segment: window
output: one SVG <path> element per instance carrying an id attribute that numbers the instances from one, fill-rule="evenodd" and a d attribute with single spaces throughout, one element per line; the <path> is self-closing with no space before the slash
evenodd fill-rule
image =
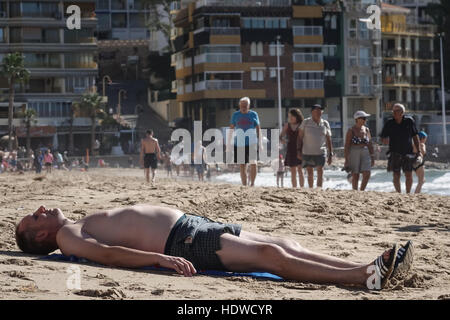
<path id="1" fill-rule="evenodd" d="M 4 31 L 4 29 L 2 28 L 0 28 L 0 43 L 1 43 L 5 42 Z"/>
<path id="2" fill-rule="evenodd" d="M 252 42 L 251 45 L 250 49 L 251 53 L 251 56 L 256 56 L 257 54 L 257 46 L 255 42 Z"/>
<path id="3" fill-rule="evenodd" d="M 274 42 L 269 45 L 269 52 L 271 56 L 276 56 L 277 54 L 277 46 L 275 42 Z M 284 55 L 284 45 L 280 44 L 279 45 L 279 52 L 280 56 Z"/>
<path id="4" fill-rule="evenodd" d="M 130 16 L 130 27 L 135 28 L 142 28 L 146 27 L 146 23 L 145 14 L 143 13 L 131 13 Z"/>
<path id="5" fill-rule="evenodd" d="M 333 15 L 331 19 L 331 29 L 337 29 L 337 16 L 335 15 Z"/>
<path id="6" fill-rule="evenodd" d="M 262 42 L 258 42 L 257 47 L 257 51 L 256 49 L 257 56 L 263 56 L 263 44 Z"/>
<path id="7" fill-rule="evenodd" d="M 111 5 L 113 10 L 125 10 L 126 8 L 126 6 L 127 0 L 114 0 L 116 1 L 111 1 Z"/>
<path id="8" fill-rule="evenodd" d="M 351 67 L 357 66 L 357 49 L 353 47 L 350 47 L 349 52 L 349 63 Z"/>
<path id="9" fill-rule="evenodd" d="M 251 28 L 251 19 L 245 18 L 247 19 L 243 19 L 244 24 L 243 22 L 244 29 L 245 28 Z"/>
<path id="10" fill-rule="evenodd" d="M 357 28 L 356 19 L 350 19 L 349 22 L 349 38 L 354 39 L 356 39 L 357 35 Z"/>
<path id="11" fill-rule="evenodd" d="M 112 27 L 115 28 L 127 28 L 127 15 L 124 13 L 115 13 L 113 14 L 112 15 Z"/>
<path id="12" fill-rule="evenodd" d="M 363 22 L 359 22 L 360 34 L 360 38 L 363 39 L 369 39 L 369 30 L 367 28 L 367 23 Z"/>
<path id="13" fill-rule="evenodd" d="M 110 28 L 110 14 L 97 13 L 96 15 L 98 20 L 98 29 L 101 30 L 109 30 Z"/>
<path id="14" fill-rule="evenodd" d="M 96 3 L 96 10 L 109 10 L 109 0 L 97 0 Z"/>
<path id="15" fill-rule="evenodd" d="M 256 81 L 260 82 L 264 81 L 264 74 L 265 70 L 263 69 L 252 69 L 251 72 L 251 80 L 256 82 Z"/>
<path id="16" fill-rule="evenodd" d="M 360 63 L 358 63 L 362 66 L 368 67 L 370 63 L 370 49 L 368 48 L 360 48 L 360 55 L 359 53 L 360 59 Z"/>

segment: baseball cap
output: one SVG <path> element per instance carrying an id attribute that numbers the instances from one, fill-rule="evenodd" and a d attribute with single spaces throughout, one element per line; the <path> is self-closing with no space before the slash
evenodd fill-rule
<path id="1" fill-rule="evenodd" d="M 423 132 L 425 131 L 420 131 L 418 134 L 419 138 L 424 138 L 428 137 L 427 133 Z"/>
<path id="2" fill-rule="evenodd" d="M 354 115 L 354 119 L 362 118 L 366 118 L 372 115 L 365 113 L 367 112 L 361 111 L 357 111 Z"/>
<path id="3" fill-rule="evenodd" d="M 321 109 L 322 110 L 326 109 L 325 108 L 319 104 L 316 104 L 312 106 L 311 109 L 313 110 L 317 108 Z"/>

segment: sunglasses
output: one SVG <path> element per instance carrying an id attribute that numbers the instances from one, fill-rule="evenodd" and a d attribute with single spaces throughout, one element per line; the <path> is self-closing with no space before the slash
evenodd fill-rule
<path id="1" fill-rule="evenodd" d="M 357 119 L 361 119 L 365 121 L 368 119 L 365 117 L 361 117 Z"/>

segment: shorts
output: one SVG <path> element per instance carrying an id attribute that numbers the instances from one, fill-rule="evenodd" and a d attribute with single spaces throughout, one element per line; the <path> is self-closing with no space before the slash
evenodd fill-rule
<path id="1" fill-rule="evenodd" d="M 252 145 L 247 145 L 243 147 L 234 146 L 234 163 L 237 164 L 256 164 L 258 157 L 257 143 Z M 241 155 L 238 159 L 238 154 L 242 154 Z M 243 160 L 244 162 L 241 161 Z"/>
<path id="2" fill-rule="evenodd" d="M 311 167 L 323 167 L 325 164 L 326 156 L 324 155 L 303 155 L 302 158 L 302 164 L 304 168 Z"/>
<path id="3" fill-rule="evenodd" d="M 46 168 L 47 167 L 51 167 L 52 165 L 52 163 L 45 163 Z"/>
<path id="4" fill-rule="evenodd" d="M 207 218 L 195 215 L 185 214 L 175 224 L 171 231 L 165 246 L 164 254 L 166 255 L 184 258 L 192 263 L 197 270 L 217 270 L 228 271 L 221 261 L 216 252 L 221 250 L 220 237 L 223 233 L 229 233 L 239 237 L 242 227 L 237 224 L 227 224 L 215 222 Z"/>
<path id="5" fill-rule="evenodd" d="M 145 154 L 144 159 L 144 167 L 145 169 L 149 169 L 150 167 L 153 169 L 157 169 L 157 158 L 155 153 L 151 153 L 149 154 Z"/>
<path id="6" fill-rule="evenodd" d="M 285 172 L 281 171 L 282 172 L 277 172 L 277 178 L 283 178 L 285 174 Z"/>
<path id="7" fill-rule="evenodd" d="M 412 172 L 413 168 L 413 165 L 415 161 L 415 155 L 403 155 L 398 153 L 392 152 L 389 154 L 387 171 L 389 172 L 393 172 L 397 173 L 401 172 L 402 169 L 403 171 L 404 172 Z"/>
<path id="8" fill-rule="evenodd" d="M 350 149 L 350 159 L 349 166 L 353 174 L 359 174 L 359 173 L 371 171 L 371 159 L 369 151 L 367 147 L 353 147 L 353 145 Z"/>
<path id="9" fill-rule="evenodd" d="M 203 173 L 205 170 L 205 165 L 203 164 L 194 164 L 194 168 L 196 169 L 197 173 Z"/>
<path id="10" fill-rule="evenodd" d="M 424 159 L 421 163 L 421 165 L 420 163 L 417 167 L 413 168 L 414 170 L 415 171 L 416 171 L 420 168 L 424 166 L 425 162 L 425 161 Z"/>

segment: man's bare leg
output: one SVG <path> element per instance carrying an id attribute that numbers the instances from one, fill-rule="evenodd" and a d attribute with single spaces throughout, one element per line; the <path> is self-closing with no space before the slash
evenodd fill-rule
<path id="1" fill-rule="evenodd" d="M 152 183 L 155 183 L 156 169 L 151 169 L 152 175 L 152 181 L 151 179 Z"/>
<path id="2" fill-rule="evenodd" d="M 318 188 L 322 188 L 323 184 L 323 168 L 322 166 L 318 166 L 317 168 L 316 166 L 317 176 L 317 186 Z"/>
<path id="3" fill-rule="evenodd" d="M 250 164 L 250 186 L 252 186 L 253 187 L 254 185 L 257 173 L 257 165 L 255 164 Z"/>
<path id="4" fill-rule="evenodd" d="M 147 183 L 151 182 L 150 181 L 150 170 L 149 168 L 145 168 L 144 171 Z"/>
<path id="5" fill-rule="evenodd" d="M 406 193 L 410 194 L 409 193 L 411 192 L 413 181 L 413 176 L 412 171 L 408 172 L 404 172 L 406 180 L 405 183 L 406 189 Z"/>
<path id="6" fill-rule="evenodd" d="M 306 168 L 308 169 L 307 170 L 308 180 L 309 188 L 313 188 L 314 184 L 314 168 L 310 166 Z"/>
<path id="7" fill-rule="evenodd" d="M 240 164 L 240 173 L 242 185 L 245 186 L 247 185 L 247 165 L 245 164 Z"/>
<path id="8" fill-rule="evenodd" d="M 249 240 L 234 236 L 230 234 L 223 234 L 221 237 L 221 245 L 222 249 L 217 253 L 221 261 L 228 270 L 238 272 L 264 271 L 273 273 L 286 279 L 316 283 L 326 283 L 355 285 L 364 286 L 370 274 L 367 273 L 368 267 L 373 264 L 366 264 L 365 266 L 348 269 L 339 268 L 296 257 L 288 253 L 281 247 L 277 245 Z M 389 254 L 388 250 L 384 255 Z"/>
<path id="9" fill-rule="evenodd" d="M 269 243 L 277 245 L 281 247 L 288 253 L 296 257 L 316 262 L 335 267 L 342 268 L 352 268 L 365 266 L 365 264 L 351 262 L 332 256 L 313 252 L 303 247 L 297 242 L 293 240 L 263 235 L 244 231 L 242 231 L 239 238 L 265 243 Z"/>
<path id="10" fill-rule="evenodd" d="M 297 168 L 295 167 L 290 167 L 291 175 L 291 182 L 292 188 L 297 188 Z"/>
<path id="11" fill-rule="evenodd" d="M 399 172 L 394 172 L 393 175 L 393 182 L 396 192 L 401 193 L 401 188 L 400 179 L 401 173 Z"/>

